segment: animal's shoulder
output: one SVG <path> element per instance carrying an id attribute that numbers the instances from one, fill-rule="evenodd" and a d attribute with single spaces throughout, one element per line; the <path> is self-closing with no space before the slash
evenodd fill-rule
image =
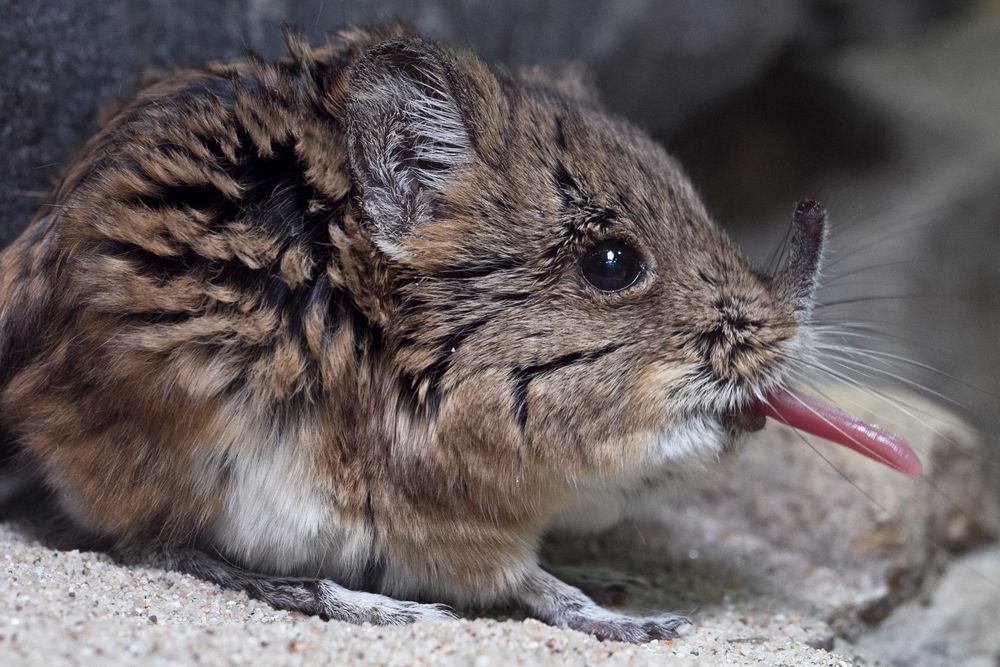
<path id="1" fill-rule="evenodd" d="M 305 67 L 291 59 L 270 62 L 248 59 L 174 74 L 145 88 L 88 144 L 54 199 L 43 234 L 57 247 L 65 271 L 46 280 L 72 317 L 67 330 L 94 337 L 93 344 L 129 358 L 168 359 L 182 371 L 208 362 L 207 350 L 230 382 L 254 382 L 278 395 L 297 392 L 316 382 L 316 363 L 338 322 L 349 318 L 336 246 L 343 238 L 351 191 L 342 136 L 336 118 L 322 110 L 316 78 L 341 71 L 332 65 Z"/>

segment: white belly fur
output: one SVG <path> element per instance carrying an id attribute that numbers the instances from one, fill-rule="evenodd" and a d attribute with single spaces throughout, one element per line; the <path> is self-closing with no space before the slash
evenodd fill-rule
<path id="1" fill-rule="evenodd" d="M 372 547 L 373 534 L 362 520 L 345 521 L 336 507 L 336 490 L 317 473 L 312 433 L 279 431 L 273 424 L 253 424 L 246 420 L 233 420 L 217 431 L 211 446 L 203 450 L 211 453 L 195 462 L 194 469 L 217 489 L 220 477 L 225 476 L 222 509 L 209 531 L 209 539 L 219 551 L 251 570 L 269 574 L 329 577 L 348 582 L 363 571 Z"/>

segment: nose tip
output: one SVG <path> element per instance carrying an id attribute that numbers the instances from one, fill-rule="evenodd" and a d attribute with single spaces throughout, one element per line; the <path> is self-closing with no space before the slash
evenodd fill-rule
<path id="1" fill-rule="evenodd" d="M 803 230 L 812 237 L 822 237 L 827 214 L 825 209 L 822 204 L 814 200 L 805 199 L 799 202 L 796 206 L 793 216 L 793 223 L 799 230 Z"/>
<path id="2" fill-rule="evenodd" d="M 776 279 L 776 283 L 782 287 L 783 295 L 789 298 L 797 311 L 811 311 L 813 299 L 817 284 L 827 225 L 827 212 L 821 204 L 813 200 L 803 200 L 798 203 L 793 214 L 793 230 L 788 264 Z"/>

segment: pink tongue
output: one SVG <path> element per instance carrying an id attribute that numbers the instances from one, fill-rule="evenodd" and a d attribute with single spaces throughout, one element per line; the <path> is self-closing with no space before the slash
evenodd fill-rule
<path id="1" fill-rule="evenodd" d="M 908 475 L 917 476 L 922 473 L 922 465 L 916 454 L 903 440 L 873 425 L 861 421 L 837 409 L 814 398 L 778 389 L 768 395 L 765 402 L 759 402 L 754 408 L 756 412 L 798 429 L 842 445 Z"/>

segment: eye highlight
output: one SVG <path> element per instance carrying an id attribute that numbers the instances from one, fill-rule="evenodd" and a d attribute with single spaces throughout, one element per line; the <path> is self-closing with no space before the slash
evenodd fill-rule
<path id="1" fill-rule="evenodd" d="M 643 265 L 640 254 L 631 244 L 619 239 L 608 239 L 597 243 L 585 253 L 581 260 L 581 270 L 584 277 L 594 288 L 606 292 L 617 292 L 633 285 L 638 279 L 643 269 Z"/>

